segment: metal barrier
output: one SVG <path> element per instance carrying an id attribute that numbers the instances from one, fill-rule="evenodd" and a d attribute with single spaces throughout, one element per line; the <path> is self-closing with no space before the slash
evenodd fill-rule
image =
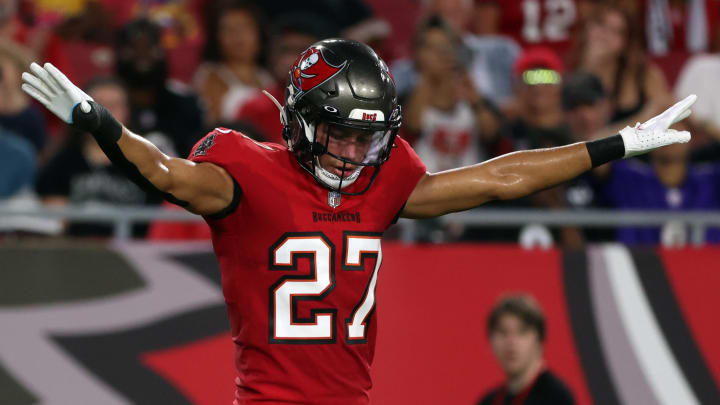
<path id="1" fill-rule="evenodd" d="M 514 227 L 535 224 L 550 226 L 562 226 L 571 225 L 603 228 L 623 226 L 661 226 L 671 221 L 687 224 L 691 229 L 691 243 L 696 244 L 703 244 L 705 229 L 711 226 L 720 228 L 720 211 L 686 212 L 654 211 L 579 210 L 539 210 L 533 209 L 521 210 L 477 208 L 473 210 L 441 216 L 441 221 L 460 223 L 477 226 Z M 202 222 L 202 217 L 183 210 L 169 210 L 160 208 L 142 207 L 133 208 L 104 206 L 51 208 L 42 206 L 22 207 L 0 205 L 0 230 L 7 229 L 27 221 L 48 220 L 68 220 L 76 222 L 100 222 L 114 225 L 114 239 L 130 239 L 133 224 L 155 221 L 188 222 Z M 411 243 L 414 239 L 414 220 L 403 219 L 399 223 L 403 226 L 402 239 Z"/>

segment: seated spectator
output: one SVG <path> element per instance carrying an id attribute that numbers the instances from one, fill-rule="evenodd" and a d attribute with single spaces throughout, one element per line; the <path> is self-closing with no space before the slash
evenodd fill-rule
<path id="1" fill-rule="evenodd" d="M 415 63 L 418 74 L 417 85 L 411 89 L 404 102 L 404 136 L 415 140 L 415 149 L 430 171 L 435 172 L 473 164 L 502 153 L 502 148 L 510 149 L 510 142 L 503 142 L 499 134 L 499 119 L 487 101 L 475 92 L 470 78 L 459 57 L 463 46 L 459 37 L 452 27 L 439 17 L 431 17 L 419 26 L 415 40 Z M 438 242 L 452 240 L 460 236 L 464 228 L 462 224 L 456 223 L 444 228 L 435 220 L 421 221 L 418 227 L 420 240 Z"/>
<path id="2" fill-rule="evenodd" d="M 526 50 L 517 60 L 513 68 L 513 75 L 515 83 L 515 95 L 513 101 L 506 110 L 509 116 L 509 121 L 505 130 L 506 134 L 512 138 L 515 150 L 532 149 L 564 145 L 570 143 L 570 133 L 564 119 L 561 101 L 561 88 L 564 66 L 555 52 L 548 48 L 538 47 Z"/>
<path id="3" fill-rule="evenodd" d="M 609 122 L 611 110 L 610 103 L 599 78 L 592 73 L 584 72 L 575 72 L 563 77 L 562 96 L 562 101 L 565 119 L 570 129 L 572 143 L 593 140 L 593 135 L 603 130 Z M 568 182 L 563 185 L 566 207 L 575 209 L 607 208 L 607 204 L 596 191 L 596 179 L 592 172 L 588 172 Z M 584 241 L 614 241 L 615 234 L 614 230 L 603 228 L 598 229 L 588 228 L 583 228 L 581 235 Z"/>
<path id="4" fill-rule="evenodd" d="M 275 0 L 273 1 L 258 2 L 258 7 L 262 8 L 266 16 L 272 21 L 277 21 L 285 16 L 300 13 L 307 13 L 313 16 L 318 16 L 322 19 L 321 25 L 332 24 L 331 30 L 338 33 L 335 36 L 358 41 L 365 43 L 375 50 L 386 62 L 392 59 L 386 52 L 393 52 L 385 46 L 385 40 L 390 37 L 391 29 L 389 23 L 375 14 L 368 1 L 364 0 L 316 0 L 308 2 L 300 2 L 292 0 Z"/>
<path id="5" fill-rule="evenodd" d="M 588 72 L 578 71 L 568 75 L 563 79 L 562 92 L 562 102 L 565 119 L 569 127 L 572 141 L 576 142 L 593 140 L 592 135 L 604 128 L 609 122 L 611 111 L 611 106 L 601 81 L 596 75 Z"/>
<path id="6" fill-rule="evenodd" d="M 418 21 L 421 22 L 415 28 L 415 34 L 412 39 L 411 50 L 411 58 L 405 57 L 395 60 L 385 58 L 389 63 L 395 82 L 397 91 L 401 101 L 405 99 L 410 91 L 417 86 L 419 77 L 417 66 L 419 25 L 433 18 L 440 18 L 452 33 L 463 41 L 469 33 L 470 20 L 473 14 L 473 6 L 471 1 L 463 0 L 430 0 L 421 2 Z M 469 67 L 470 56 L 469 49 L 463 49 L 460 63 L 465 67 Z"/>
<path id="7" fill-rule="evenodd" d="M 189 88 L 176 81 L 167 80 L 167 62 L 161 42 L 160 30 L 157 25 L 146 19 L 139 19 L 128 23 L 119 33 L 116 45 L 116 72 L 128 91 L 130 110 L 129 121 L 124 121 L 129 129 L 141 134 L 161 133 L 171 141 L 175 150 L 182 156 L 186 156 L 194 145 L 204 134 L 204 126 L 202 112 L 196 97 Z"/>
<path id="8" fill-rule="evenodd" d="M 642 0 L 641 5 L 642 9 L 636 20 L 640 24 L 642 32 L 644 32 L 649 54 L 654 62 L 662 69 L 670 85 L 674 85 L 683 66 L 691 55 L 717 50 L 717 41 L 720 37 L 720 3 L 716 0 Z"/>
<path id="9" fill-rule="evenodd" d="M 440 171 L 479 162 L 487 156 L 481 145 L 481 133 L 491 136 L 497 135 L 497 122 L 493 112 L 488 109 L 487 104 L 473 89 L 471 82 L 458 57 L 462 44 L 454 30 L 439 17 L 432 17 L 419 26 L 416 41 L 416 62 L 419 78 L 417 85 L 406 98 L 404 112 L 405 118 L 404 127 L 418 139 L 414 147 L 431 172 Z"/>
<path id="10" fill-rule="evenodd" d="M 552 372 L 546 367 L 543 355 L 543 347 L 546 337 L 546 324 L 545 317 L 537 303 L 531 297 L 524 295 L 507 296 L 499 301 L 490 313 L 487 322 L 487 332 L 493 352 L 506 377 L 506 381 L 499 387 L 484 395 L 478 405 L 512 404 L 523 405 L 539 404 L 570 405 L 576 402 L 565 384 Z"/>
<path id="11" fill-rule="evenodd" d="M 676 84 L 674 92 L 676 97 L 681 98 L 689 94 L 695 94 L 699 97 L 693 107 L 693 114 L 688 122 L 692 131 L 694 145 L 704 147 L 711 142 L 720 142 L 720 83 L 718 83 L 718 72 L 720 72 L 720 51 L 715 53 L 698 55 L 691 58 L 684 67 Z"/>
<path id="12" fill-rule="evenodd" d="M 64 206 L 68 204 L 90 206 L 110 205 L 115 206 L 141 206 L 147 202 L 147 195 L 126 177 L 119 168 L 112 165 L 90 134 L 73 132 L 66 146 L 41 169 L 36 182 L 36 191 L 46 205 Z M 86 91 L 94 100 L 103 105 L 119 122 L 127 122 L 129 114 L 127 94 L 121 83 L 114 79 L 100 79 L 89 85 Z M 110 236 L 111 226 L 103 224 L 92 224 L 70 223 L 66 233 L 75 236 Z M 134 235 L 143 235 L 142 227 L 137 227 Z"/>
<path id="13" fill-rule="evenodd" d="M 83 80 L 83 85 L 97 78 L 112 75 L 115 65 L 115 56 L 113 52 L 113 41 L 115 32 L 113 28 L 112 20 L 113 16 L 101 2 L 92 1 L 85 4 L 81 11 L 65 17 L 55 28 L 57 35 L 62 39 L 61 50 L 73 60 L 73 73 L 77 80 Z"/>
<path id="14" fill-rule="evenodd" d="M 0 38 L 10 41 L 28 48 L 35 54 L 40 56 L 42 60 L 50 62 L 60 69 L 68 73 L 68 77 L 73 78 L 72 69 L 73 65 L 71 60 L 62 52 L 61 39 L 47 26 L 39 24 L 34 24 L 35 10 L 31 3 L 22 7 L 23 2 L 16 0 L 5 0 L 0 3 Z"/>
<path id="15" fill-rule="evenodd" d="M 720 164 L 694 165 L 689 162 L 689 144 L 677 144 L 658 149 L 650 154 L 650 165 L 636 159 L 613 162 L 607 174 L 599 173 L 603 182 L 598 185 L 598 193 L 614 208 L 625 210 L 699 211 L 720 209 Z M 681 244 L 688 241 L 689 229 L 672 223 L 665 228 L 632 227 L 620 228 L 617 233 L 617 241 L 630 245 L 645 244 L 657 244 L 661 242 L 661 232 L 670 232 L 675 235 L 671 238 L 672 244 Z M 705 232 L 705 241 L 709 243 L 720 243 L 720 228 L 708 228 Z"/>
<path id="16" fill-rule="evenodd" d="M 594 74 L 600 78 L 606 93 L 609 95 L 613 110 L 611 117 L 612 122 L 617 123 L 618 129 L 628 125 L 632 126 L 637 122 L 643 122 L 660 112 L 672 102 L 664 75 L 658 67 L 649 61 L 641 44 L 641 34 L 638 30 L 638 26 L 624 10 L 616 6 L 606 5 L 597 7 L 595 14 L 590 17 L 576 38 L 576 47 L 572 63 L 573 70 L 583 70 Z"/>
<path id="17" fill-rule="evenodd" d="M 193 75 L 200 62 L 200 55 L 205 38 L 203 17 L 205 10 L 212 2 L 205 0 L 167 0 L 157 1 L 135 0 L 102 0 L 101 2 L 103 8 L 109 11 L 113 18 L 111 28 L 118 29 L 135 19 L 146 17 L 160 26 L 162 42 L 168 61 L 168 78 L 184 83 L 191 83 Z M 92 7 L 93 1 L 86 5 L 86 9 Z"/>
<path id="18" fill-rule="evenodd" d="M 562 110 L 561 96 L 563 64 L 555 52 L 546 47 L 535 47 L 526 50 L 517 60 L 513 68 L 513 75 L 515 83 L 515 94 L 513 102 L 509 104 L 507 110 L 510 117 L 503 130 L 504 135 L 511 139 L 516 150 L 533 149 L 565 145 L 572 142 L 571 135 Z M 503 204 L 503 206 L 526 207 L 533 207 L 545 209 L 559 209 L 566 208 L 565 185 L 560 185 L 519 200 Z M 539 246 L 547 246 L 557 239 L 567 248 L 579 248 L 582 244 L 582 236 L 576 227 L 562 227 L 552 235 L 548 229 L 541 238 L 530 237 L 537 240 Z M 537 231 L 538 227 L 523 227 L 517 237 L 512 231 L 513 240 L 527 241 L 528 233 L 542 235 Z M 510 234 L 508 230 L 501 230 L 497 235 Z M 533 243 L 523 245 L 532 248 Z"/>
<path id="19" fill-rule="evenodd" d="M 468 68 L 476 89 L 485 97 L 496 105 L 500 106 L 507 102 L 512 94 L 512 67 L 521 50 L 519 46 L 511 37 L 501 34 L 499 30 L 500 18 L 500 10 L 497 2 L 484 2 L 475 2 L 475 7 L 468 34 L 464 38 L 465 43 L 472 52 L 472 58 Z"/>
<path id="20" fill-rule="evenodd" d="M 0 44 L 0 126 L 29 141 L 33 146 L 36 153 L 41 153 L 45 148 L 47 141 L 47 134 L 45 129 L 43 113 L 32 103 L 21 89 L 21 74 L 27 67 L 33 59 L 29 51 L 16 44 L 2 40 Z"/>
<path id="21" fill-rule="evenodd" d="M 524 48 L 539 46 L 551 48 L 563 57 L 570 48 L 574 26 L 581 20 L 581 4 L 584 0 L 528 0 L 524 1 L 510 0 L 477 0 L 476 3 L 491 3 L 496 5 L 500 20 L 499 29 L 500 33 L 511 37 Z"/>
<path id="22" fill-rule="evenodd" d="M 211 12 L 207 30 L 207 36 L 204 54 L 204 62 L 198 69 L 193 80 L 195 88 L 205 105 L 208 124 L 212 126 L 215 122 L 232 120 L 240 107 L 262 89 L 272 86 L 273 78 L 262 66 L 266 46 L 264 19 L 258 10 L 252 3 L 245 1 L 225 1 L 220 3 Z"/>
<path id="23" fill-rule="evenodd" d="M 321 16 L 308 13 L 289 13 L 280 17 L 272 25 L 269 48 L 269 67 L 275 81 L 273 85 L 265 89 L 274 97 L 282 103 L 284 99 L 285 88 L 288 83 L 289 71 L 297 57 L 313 43 L 321 39 L 332 37 L 337 34 L 330 23 L 326 23 Z M 282 144 L 286 141 L 282 139 L 282 125 L 279 119 L 279 111 L 275 104 L 263 93 L 258 93 L 241 106 L 236 115 L 236 119 L 250 123 L 262 134 L 264 140 Z"/>
<path id="24" fill-rule="evenodd" d="M 0 39 L 12 42 L 27 48 L 43 62 L 50 62 L 65 73 L 73 82 L 80 77 L 75 75 L 73 62 L 69 56 L 63 49 L 63 41 L 55 32 L 51 25 L 37 23 L 36 1 L 5 0 L 0 2 Z M 52 137 L 63 134 L 65 128 L 61 120 L 57 119 L 54 115 L 43 109 L 42 113 L 45 118 L 45 131 Z M 44 156 L 38 156 L 41 160 Z"/>
<path id="25" fill-rule="evenodd" d="M 720 27 L 720 3 L 714 0 L 675 0 L 665 1 L 645 0 L 646 5 L 645 16 L 648 50 L 653 55 L 661 55 L 672 54 L 676 57 L 680 57 L 684 54 L 707 52 L 710 48 L 713 36 L 717 34 Z"/>
<path id="26" fill-rule="evenodd" d="M 24 191 L 32 189 L 36 168 L 36 152 L 32 144 L 27 140 L 15 134 L 0 127 L 0 150 L 3 156 L 0 160 L 0 200 L 8 199 Z"/>

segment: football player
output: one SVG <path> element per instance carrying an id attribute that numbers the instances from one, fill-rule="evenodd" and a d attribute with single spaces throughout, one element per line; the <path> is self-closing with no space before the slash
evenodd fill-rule
<path id="1" fill-rule="evenodd" d="M 280 116 L 287 145 L 256 142 L 231 129 L 217 128 L 196 144 L 188 159 L 168 157 L 146 139 L 132 133 L 50 64 L 33 64 L 22 76 L 24 90 L 67 123 L 92 134 L 109 158 L 141 186 L 205 218 L 211 228 L 214 248 L 222 272 L 222 285 L 236 351 L 236 404 L 273 403 L 367 404 L 376 331 L 375 291 L 382 254 L 380 241 L 384 231 L 399 217 L 428 218 L 475 207 L 489 200 L 521 197 L 572 178 L 596 166 L 672 143 L 689 141 L 690 133 L 668 129 L 670 125 L 688 116 L 695 97 L 691 96 L 644 124 L 626 128 L 611 138 L 548 149 L 517 152 L 471 166 L 438 173 L 429 173 L 406 141 L 396 136 L 402 117 L 392 77 L 385 63 L 366 45 L 340 38 L 317 42 L 299 56 L 291 70 Z"/>

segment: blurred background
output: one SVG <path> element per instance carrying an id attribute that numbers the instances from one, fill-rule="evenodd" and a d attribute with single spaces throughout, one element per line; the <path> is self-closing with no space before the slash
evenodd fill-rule
<path id="1" fill-rule="evenodd" d="M 514 151 L 555 146 L 612 135 L 625 126 L 643 122 L 689 94 L 699 95 L 691 117 L 677 127 L 693 132 L 691 143 L 668 147 L 639 158 L 610 163 L 567 183 L 519 200 L 496 203 L 434 220 L 401 221 L 386 233 L 384 273 L 379 286 L 379 330 L 372 404 L 470 404 L 504 381 L 503 369 L 493 358 L 484 325 L 487 313 L 502 294 L 521 292 L 535 297 L 548 319 L 545 359 L 581 404 L 720 404 L 720 328 L 715 321 L 720 281 L 720 9 L 720 0 L 313 0 L 302 1 L 134 0 L 0 0 L 0 404 L 229 403 L 233 390 L 232 348 L 209 230 L 201 218 L 146 195 L 111 165 L 90 135 L 72 130 L 20 91 L 20 75 L 32 61 L 50 61 L 128 127 L 171 155 L 185 157 L 196 142 L 217 125 L 234 129 L 260 141 L 283 143 L 277 109 L 261 89 L 282 100 L 288 69 L 305 48 L 321 38 L 342 37 L 369 43 L 391 67 L 405 116 L 400 135 L 411 143 L 431 172 L 472 164 Z"/>

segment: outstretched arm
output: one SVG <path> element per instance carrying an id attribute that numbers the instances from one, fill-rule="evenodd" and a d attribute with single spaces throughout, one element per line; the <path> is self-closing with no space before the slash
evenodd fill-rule
<path id="1" fill-rule="evenodd" d="M 48 62 L 42 67 L 34 63 L 30 67 L 30 73 L 26 72 L 21 76 L 24 82 L 22 89 L 45 106 L 60 118 L 77 128 L 91 133 L 105 153 L 115 165 L 120 167 L 128 177 L 147 191 L 159 193 L 167 200 L 182 206 L 192 212 L 204 215 L 210 215 L 220 212 L 229 206 L 237 196 L 231 176 L 221 167 L 208 163 L 197 163 L 184 159 L 170 157 L 166 155 L 150 142 L 126 129 L 112 117 L 110 113 L 67 79 L 65 75 Z"/>
<path id="2" fill-rule="evenodd" d="M 667 129 L 671 125 L 689 116 L 689 108 L 697 98 L 692 95 L 674 105 L 661 114 L 642 124 L 625 128 L 617 135 L 596 141 L 579 143 L 553 148 L 515 152 L 475 165 L 433 174 L 426 174 L 419 182 L 411 194 L 401 215 L 408 218 L 427 218 L 472 208 L 491 200 L 518 198 L 569 180 L 592 168 L 616 159 L 638 155 L 668 144 L 690 141 L 689 132 Z"/>

